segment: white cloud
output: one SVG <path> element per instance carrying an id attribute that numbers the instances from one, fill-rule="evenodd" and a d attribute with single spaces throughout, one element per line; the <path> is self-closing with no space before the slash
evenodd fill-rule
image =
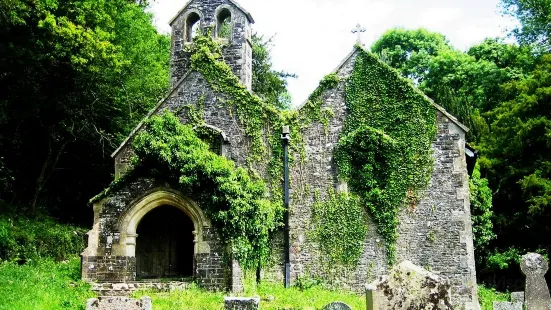
<path id="1" fill-rule="evenodd" d="M 268 36 L 275 35 L 272 56 L 275 68 L 298 74 L 298 79 L 289 81 L 289 87 L 295 105 L 301 104 L 314 89 L 321 78 L 335 68 L 350 51 L 355 43 L 355 37 L 350 30 L 359 22 L 368 30 L 363 36 L 364 43 L 369 46 L 386 31 L 395 27 L 403 27 L 411 29 L 422 27 L 444 34 L 456 48 L 464 50 L 487 37 L 503 36 L 505 29 L 513 25 L 513 21 L 500 15 L 497 8 L 498 0 L 356 0 L 238 0 L 238 2 L 252 14 L 256 21 L 254 28 L 258 33 Z M 186 4 L 188 0 L 159 0 L 153 4 L 151 9 L 154 14 L 157 27 L 164 32 L 170 32 L 168 21 Z"/>

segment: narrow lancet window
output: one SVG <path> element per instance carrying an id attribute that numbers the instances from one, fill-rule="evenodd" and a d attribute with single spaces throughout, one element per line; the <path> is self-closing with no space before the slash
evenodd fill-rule
<path id="1" fill-rule="evenodd" d="M 192 42 L 195 37 L 199 34 L 200 28 L 200 16 L 196 13 L 190 13 L 186 21 L 186 29 L 185 38 L 187 42 Z"/>
<path id="2" fill-rule="evenodd" d="M 217 34 L 218 38 L 230 39 L 231 38 L 232 30 L 232 18 L 231 13 L 229 9 L 223 9 L 218 13 L 217 20 Z"/>

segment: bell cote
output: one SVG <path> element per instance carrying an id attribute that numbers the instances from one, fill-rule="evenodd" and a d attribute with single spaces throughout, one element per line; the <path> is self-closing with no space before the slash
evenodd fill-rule
<path id="1" fill-rule="evenodd" d="M 184 46 L 192 44 L 195 36 L 200 33 L 205 33 L 210 30 L 215 39 L 222 47 L 224 60 L 232 69 L 234 73 L 249 90 L 252 85 L 252 47 L 251 38 L 252 34 L 251 25 L 254 21 L 251 15 L 235 1 L 231 0 L 190 0 L 170 22 L 172 29 L 171 62 L 171 83 L 173 87 L 190 68 L 190 56 Z"/>

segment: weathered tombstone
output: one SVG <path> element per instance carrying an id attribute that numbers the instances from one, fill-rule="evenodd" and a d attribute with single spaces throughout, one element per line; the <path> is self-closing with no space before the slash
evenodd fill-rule
<path id="1" fill-rule="evenodd" d="M 122 310 L 120 309 L 129 310 L 152 310 L 152 303 L 150 297 L 145 296 L 140 299 L 134 299 L 126 297 L 116 296 L 107 296 L 103 297 L 95 298 L 88 299 L 86 306 L 86 310 Z"/>
<path id="2" fill-rule="evenodd" d="M 226 297 L 224 298 L 225 310 L 259 310 L 260 298 L 253 298 L 233 297 Z"/>
<path id="3" fill-rule="evenodd" d="M 511 295 L 511 302 L 520 302 L 524 304 L 525 299 L 524 295 L 524 291 L 520 291 L 522 292 L 512 292 Z"/>
<path id="4" fill-rule="evenodd" d="M 534 253 L 528 253 L 522 257 L 521 264 L 521 271 L 526 275 L 525 298 L 525 302 L 528 310 L 551 310 L 551 299 L 545 278 L 544 277 L 548 269 L 548 263 L 540 254 Z"/>
<path id="5" fill-rule="evenodd" d="M 493 310 L 523 310 L 523 303 L 519 302 L 508 302 L 494 301 L 493 304 Z"/>
<path id="6" fill-rule="evenodd" d="M 404 261 L 393 268 L 387 276 L 382 276 L 377 280 L 366 286 L 367 310 L 391 310 L 422 309 L 453 310 L 451 302 L 450 285 L 447 280 L 424 269 L 408 261 Z"/>
<path id="7" fill-rule="evenodd" d="M 352 308 L 348 305 L 342 302 L 334 302 L 327 305 L 322 309 L 325 310 L 352 310 Z"/>

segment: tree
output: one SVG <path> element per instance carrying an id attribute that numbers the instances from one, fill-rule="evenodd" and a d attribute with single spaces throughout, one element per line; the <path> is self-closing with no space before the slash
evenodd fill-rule
<path id="1" fill-rule="evenodd" d="M 494 215 L 492 208 L 492 190 L 489 188 L 487 179 L 481 177 L 480 169 L 480 165 L 477 163 L 469 181 L 471 211 L 473 230 L 473 236 L 476 255 L 477 263 L 484 264 L 489 252 L 488 248 L 490 241 L 496 238 L 496 234 L 494 233 L 492 219 Z"/>
<path id="2" fill-rule="evenodd" d="M 424 80 L 425 76 L 428 72 L 431 58 L 441 53 L 452 49 L 447 39 L 442 34 L 430 32 L 425 29 L 409 30 L 398 28 L 387 31 L 371 47 L 371 51 L 379 56 L 392 67 L 400 71 L 402 75 L 420 83 Z"/>
<path id="3" fill-rule="evenodd" d="M 84 210 L 87 199 L 109 182 L 112 164 L 108 155 L 121 139 L 168 88 L 168 75 L 169 39 L 165 36 L 158 35 L 151 23 L 151 16 L 144 12 L 144 7 L 127 0 L 94 0 L 72 1 L 46 0 L 29 1 L 23 0 L 1 0 L 0 6 L 0 84 L 4 89 L 0 93 L 0 144 L 4 146 L 0 151 L 6 166 L 13 173 L 12 192 L 3 192 L 1 197 L 33 213 L 41 204 L 69 218 L 81 216 L 89 220 Z"/>
<path id="4" fill-rule="evenodd" d="M 500 0 L 505 14 L 515 17 L 520 22 L 520 26 L 513 30 L 512 33 L 521 45 L 531 45 L 537 50 L 543 53 L 551 52 L 551 0 Z"/>
<path id="5" fill-rule="evenodd" d="M 281 109 L 289 109 L 291 102 L 290 94 L 287 90 L 287 78 L 296 78 L 296 74 L 292 74 L 282 71 L 278 71 L 274 70 L 271 62 L 270 49 L 272 43 L 271 39 L 267 39 L 257 34 L 252 35 L 253 51 L 252 55 L 253 59 L 253 73 L 252 90 L 262 99 L 266 102 L 275 106 Z"/>
<path id="6" fill-rule="evenodd" d="M 518 245 L 526 249 L 551 248 L 551 244 L 547 237 L 551 232 L 551 161 L 551 113 L 551 55 L 546 55 L 541 58 L 532 74 L 520 81 L 512 81 L 504 85 L 504 91 L 514 95 L 514 99 L 502 103 L 490 113 L 494 120 L 491 125 L 492 133 L 483 142 L 487 154 L 481 165 L 487 170 L 490 182 L 496 190 L 494 198 L 501 241 L 498 246 L 503 247 Z"/>

